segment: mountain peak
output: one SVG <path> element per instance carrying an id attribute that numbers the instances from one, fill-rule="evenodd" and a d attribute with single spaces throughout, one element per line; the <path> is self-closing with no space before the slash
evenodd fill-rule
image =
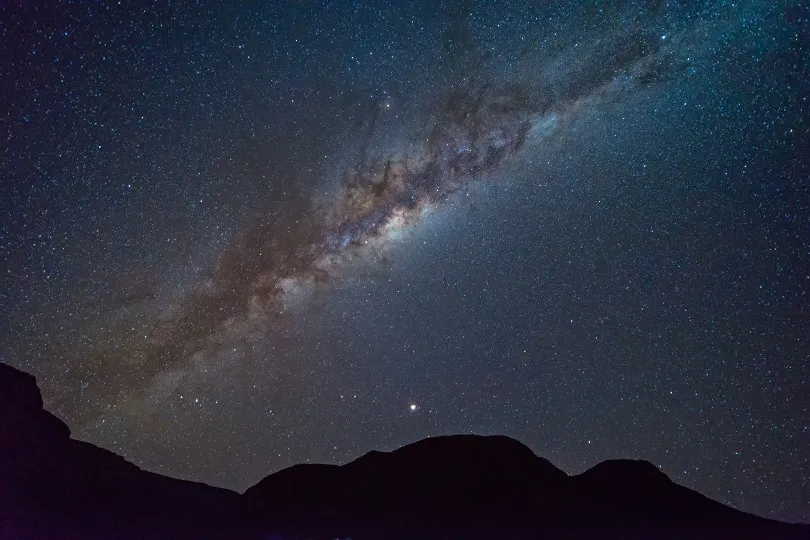
<path id="1" fill-rule="evenodd" d="M 601 462 L 576 477 L 579 482 L 588 484 L 593 487 L 607 487 L 624 490 L 630 488 L 634 490 L 646 490 L 668 485 L 672 483 L 668 476 L 657 467 L 649 462 L 642 460 L 620 459 L 613 459 Z"/>
<path id="2" fill-rule="evenodd" d="M 69 439 L 70 430 L 63 422 L 43 409 L 43 401 L 34 376 L 0 362 L 0 435 L 0 446 L 9 445 L 26 445 L 45 440 L 52 441 Z"/>
<path id="3" fill-rule="evenodd" d="M 371 451 L 354 462 L 385 456 L 394 457 L 400 459 L 413 459 L 424 458 L 433 460 L 454 459 L 458 457 L 460 452 L 478 455 L 480 457 L 515 459 L 523 461 L 538 459 L 533 451 L 517 440 L 504 436 L 487 436 L 471 434 L 461 434 L 457 435 L 445 435 L 426 438 L 404 446 L 389 452 Z"/>
<path id="4" fill-rule="evenodd" d="M 561 481 L 568 475 L 545 459 L 536 456 L 532 450 L 522 443 L 514 439 L 501 435 L 489 436 L 469 434 L 429 437 L 389 452 L 372 451 L 345 466 L 350 469 L 375 468 L 379 470 L 407 470 L 412 468 L 424 471 L 438 469 L 444 477 L 455 471 L 460 475 L 479 475 L 522 478 L 532 476 L 536 481 L 551 482 Z"/>
<path id="5" fill-rule="evenodd" d="M 88 443 L 70 438 L 70 430 L 63 422 L 43 408 L 43 402 L 35 377 L 0 362 L 0 538 L 167 538 L 190 537 L 188 532 L 219 525 L 235 516 L 238 499 L 236 493 L 200 484 L 178 480 L 143 471 L 116 454 Z"/>
<path id="6" fill-rule="evenodd" d="M 411 538 L 571 538 L 616 537 L 636 539 L 656 537 L 683 538 L 807 538 L 807 529 L 762 519 L 734 510 L 674 483 L 653 465 L 645 461 L 607 460 L 578 476 L 569 476 L 523 444 L 506 436 L 459 435 L 431 437 L 389 452 L 371 452 L 346 465 L 298 465 L 270 475 L 240 496 L 233 492 L 146 472 L 111 452 L 71 438 L 67 426 L 44 409 L 35 377 L 0 363 L 0 538 L 167 539 L 174 538 L 257 540 L 261 538 L 354 538 L 358 540 L 405 540 Z"/>
<path id="7" fill-rule="evenodd" d="M 41 395 L 34 376 L 6 364 L 0 363 L 0 397 L 4 406 L 0 412 L 5 412 L 12 409 L 40 409 L 43 405 Z"/>

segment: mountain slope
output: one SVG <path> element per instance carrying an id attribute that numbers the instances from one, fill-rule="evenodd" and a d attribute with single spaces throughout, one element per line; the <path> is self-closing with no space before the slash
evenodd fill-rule
<path id="1" fill-rule="evenodd" d="M 674 483 L 654 466 L 644 461 L 608 460 L 577 476 L 569 476 L 519 442 L 509 438 L 465 435 L 430 438 L 387 453 L 373 451 L 346 465 L 300 465 L 272 474 L 240 496 L 234 492 L 146 472 L 116 455 L 91 444 L 71 439 L 67 426 L 42 408 L 42 401 L 34 377 L 0 363 L 0 538 L 7 539 L 252 539 L 275 540 L 348 538 L 355 540 L 444 539 L 715 538 L 754 539 L 810 539 L 808 526 L 780 523 L 739 512 Z"/>
<path id="2" fill-rule="evenodd" d="M 360 539 L 453 538 L 640 538 L 810 538 L 806 528 L 767 520 L 729 508 L 672 482 L 664 473 L 646 461 L 608 460 L 577 476 L 568 476 L 519 442 L 505 437 L 460 436 L 429 438 L 388 453 L 372 452 L 344 466 L 312 465 L 296 466 L 268 477 L 242 495 L 254 519 L 264 522 L 282 538 L 347 538 Z"/>
<path id="3" fill-rule="evenodd" d="M 0 538 L 182 538 L 201 533 L 203 538 L 227 538 L 227 529 L 232 527 L 240 506 L 238 493 L 201 484 L 174 479 L 143 471 L 113 453 L 84 442 L 71 439 L 67 426 L 45 410 L 34 377 L 0 363 Z"/>

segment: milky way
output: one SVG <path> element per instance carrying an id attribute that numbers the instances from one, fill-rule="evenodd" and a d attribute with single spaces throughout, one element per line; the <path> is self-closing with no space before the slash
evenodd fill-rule
<path id="1" fill-rule="evenodd" d="M 386 449 L 430 435 L 455 432 L 506 433 L 573 473 L 610 456 L 652 460 L 678 481 L 740 508 L 785 519 L 809 519 L 806 488 L 783 471 L 807 471 L 807 399 L 799 391 L 807 385 L 807 237 L 807 12 L 800 4 L 753 2 L 397 2 L 275 2 L 253 7 L 221 5 L 130 7 L 23 5 L 6 8 L 4 100 L 10 110 L 2 156 L 3 360 L 37 374 L 48 407 L 66 420 L 75 436 L 102 445 L 151 470 L 239 489 L 282 467 L 303 461 L 344 462 L 373 448 Z"/>
<path id="2" fill-rule="evenodd" d="M 656 35 L 633 32 L 598 44 L 588 54 L 593 56 L 580 69 L 574 69 L 555 87 L 484 82 L 477 73 L 463 73 L 463 81 L 439 99 L 439 109 L 422 112 L 436 121 L 418 146 L 374 163 L 366 155 L 375 135 L 377 119 L 390 105 L 383 99 L 374 104 L 361 129 L 361 150 L 357 162 L 349 165 L 340 178 L 341 186 L 332 200 L 313 207 L 307 212 L 291 216 L 283 213 L 254 228 L 249 227 L 223 255 L 212 277 L 183 299 L 166 322 L 160 322 L 157 332 L 147 336 L 148 344 L 135 344 L 136 354 L 145 359 L 146 375 L 172 365 L 211 345 L 208 338 L 214 333 L 219 341 L 221 329 L 241 325 L 243 317 L 271 332 L 277 316 L 284 312 L 290 296 L 296 296 L 330 280 L 340 270 L 342 261 L 384 248 L 390 234 L 416 225 L 426 208 L 435 208 L 470 181 L 485 180 L 528 142 L 542 144 L 542 138 L 552 136 L 562 116 L 589 100 L 607 100 L 685 69 L 674 60 L 672 51 L 661 52 L 663 38 Z"/>

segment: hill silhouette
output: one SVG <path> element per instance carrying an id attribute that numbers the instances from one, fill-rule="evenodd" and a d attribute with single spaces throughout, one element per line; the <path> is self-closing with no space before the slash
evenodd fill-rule
<path id="1" fill-rule="evenodd" d="M 737 511 L 672 482 L 656 467 L 644 461 L 608 460 L 577 476 L 569 476 L 519 442 L 503 436 L 458 435 L 426 439 L 387 453 L 373 451 L 346 465 L 298 465 L 269 476 L 243 494 L 147 472 L 108 451 L 72 438 L 66 425 L 44 409 L 35 377 L 0 363 L 0 538 L 7 539 L 163 539 L 321 539 L 496 539 L 661 538 L 810 539 L 810 527 L 777 522 Z"/>

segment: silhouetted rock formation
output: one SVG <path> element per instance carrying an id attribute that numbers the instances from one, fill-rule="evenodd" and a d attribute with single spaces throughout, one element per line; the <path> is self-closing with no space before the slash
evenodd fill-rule
<path id="1" fill-rule="evenodd" d="M 168 538 L 190 538 L 198 531 L 204 531 L 206 538 L 229 538 L 225 531 L 233 526 L 239 506 L 239 496 L 234 492 L 143 471 L 113 453 L 85 442 L 70 439 L 70 431 L 65 424 L 42 408 L 42 400 L 34 377 L 0 363 L 0 539 Z"/>
<path id="2" fill-rule="evenodd" d="M 492 539 L 663 538 L 810 539 L 809 527 L 780 523 L 733 510 L 674 483 L 656 467 L 644 461 L 616 460 L 603 462 L 578 476 L 569 476 L 512 438 L 463 435 L 427 439 L 387 453 L 373 451 L 346 465 L 300 465 L 272 474 L 240 496 L 233 492 L 142 471 L 109 451 L 69 438 L 69 428 L 45 410 L 33 377 L 0 363 L 0 539 L 136 538 L 325 539 L 350 537 L 354 540 L 445 539 Z"/>
<path id="3" fill-rule="evenodd" d="M 502 436 L 490 437 L 463 435 L 427 439 L 388 453 L 372 452 L 345 466 L 303 465 L 284 470 L 261 481 L 242 495 L 254 516 L 272 524 L 281 538 L 303 538 L 403 539 L 489 538 L 494 539 L 649 538 L 810 538 L 807 528 L 775 522 L 734 510 L 674 483 L 656 467 L 646 461 L 608 460 L 577 476 L 569 476 L 519 442 Z"/>

